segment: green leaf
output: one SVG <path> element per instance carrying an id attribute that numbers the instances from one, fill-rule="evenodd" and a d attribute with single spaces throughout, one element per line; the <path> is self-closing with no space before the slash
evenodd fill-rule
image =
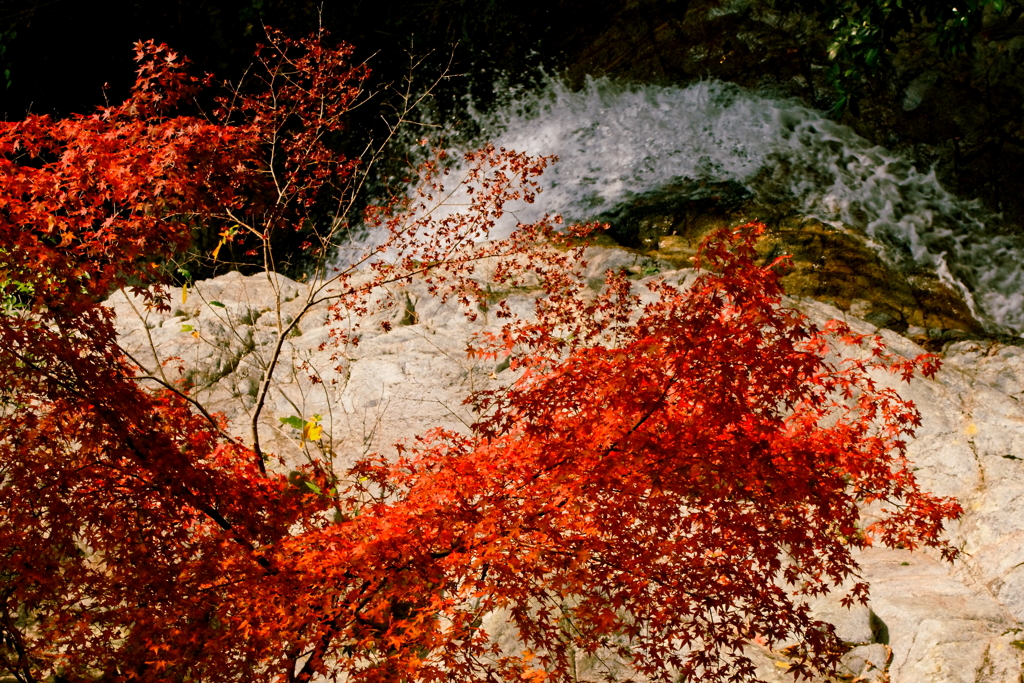
<path id="1" fill-rule="evenodd" d="M 210 305 L 222 308 L 226 308 L 226 306 L 222 303 L 218 301 L 209 301 Z"/>
<path id="2" fill-rule="evenodd" d="M 322 493 L 321 488 L 311 481 L 305 480 L 304 482 L 305 486 L 318 495 Z"/>
<path id="3" fill-rule="evenodd" d="M 181 331 L 184 332 L 192 332 L 195 328 L 191 325 L 185 324 L 181 326 Z"/>
<path id="4" fill-rule="evenodd" d="M 300 430 L 304 428 L 305 422 L 301 417 L 295 416 L 291 416 L 287 417 L 283 417 L 279 418 L 280 422 L 287 425 Z"/>

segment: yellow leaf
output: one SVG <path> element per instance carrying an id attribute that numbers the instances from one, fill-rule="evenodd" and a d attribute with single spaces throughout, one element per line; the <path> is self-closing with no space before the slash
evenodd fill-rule
<path id="1" fill-rule="evenodd" d="M 193 337 L 198 339 L 199 337 L 199 332 L 197 331 L 193 331 L 191 334 Z"/>
<path id="2" fill-rule="evenodd" d="M 303 442 L 307 440 L 316 441 L 320 439 L 322 434 L 323 429 L 321 425 L 314 421 L 310 421 L 305 423 L 302 434 L 302 438 Z"/>
<path id="3" fill-rule="evenodd" d="M 182 290 L 182 295 L 181 299 L 183 304 L 186 303 L 188 295 L 188 287 L 187 283 L 183 285 Z"/>
<path id="4" fill-rule="evenodd" d="M 212 253 L 212 257 L 213 261 L 217 260 L 220 249 L 224 246 L 226 240 L 222 239 L 215 248 Z"/>

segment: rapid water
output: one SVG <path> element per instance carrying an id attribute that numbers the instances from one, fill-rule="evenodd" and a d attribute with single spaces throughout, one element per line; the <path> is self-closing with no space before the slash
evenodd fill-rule
<path id="1" fill-rule="evenodd" d="M 978 206 L 958 199 L 942 188 L 932 173 L 919 171 L 906 160 L 857 136 L 852 130 L 828 120 L 815 110 L 713 81 L 685 87 L 623 86 L 595 80 L 576 93 L 553 80 L 544 88 L 495 113 L 476 117 L 485 136 L 497 146 L 537 155 L 558 155 L 559 161 L 540 179 L 543 190 L 536 203 L 512 208 L 515 220 L 530 222 L 545 213 L 559 213 L 571 220 L 584 220 L 606 212 L 635 197 L 683 180 L 738 183 L 763 200 L 785 197 L 807 215 L 865 233 L 893 263 L 929 266 L 963 292 L 978 314 L 992 326 L 1024 333 L 1024 243 L 989 229 Z"/>

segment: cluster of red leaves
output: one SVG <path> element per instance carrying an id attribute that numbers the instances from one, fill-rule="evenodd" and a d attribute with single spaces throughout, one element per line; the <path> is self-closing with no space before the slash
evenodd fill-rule
<path id="1" fill-rule="evenodd" d="M 327 622 L 343 634 L 333 655 L 369 680 L 477 680 L 496 670 L 515 680 L 536 666 L 553 680 L 571 680 L 571 653 L 613 651 L 653 680 L 724 680 L 754 676 L 741 648 L 752 642 L 802 642 L 794 672 L 828 671 L 843 652 L 829 625 L 813 620 L 800 597 L 822 594 L 857 576 L 856 550 L 878 541 L 892 547 L 936 547 L 950 560 L 957 552 L 941 539 L 942 524 L 962 512 L 956 502 L 922 493 L 904 456 L 905 440 L 920 421 L 916 409 L 873 378 L 879 372 L 903 378 L 936 372 L 935 357 L 907 360 L 888 353 L 877 338 L 855 335 L 838 322 L 821 331 L 783 303 L 775 270 L 755 265 L 753 244 L 759 225 L 732 232 L 719 234 L 707 244 L 702 259 L 709 272 L 685 292 L 664 283 L 653 287 L 657 298 L 629 321 L 616 313 L 628 296 L 590 302 L 590 312 L 608 311 L 600 333 L 572 338 L 536 321 L 510 325 L 498 345 L 528 371 L 509 390 L 480 397 L 488 415 L 469 437 L 437 431 L 399 461 L 367 461 L 358 472 L 387 494 L 352 520 L 301 542 L 311 558 L 324 537 L 358 558 L 374 557 L 372 567 L 344 564 L 349 587 L 385 591 L 371 630 L 349 603 Z M 504 608 L 528 648 L 527 654 L 501 652 L 478 627 L 485 614 Z M 346 659 L 343 643 L 389 648 L 382 663 Z M 560 279 L 539 305 L 544 312 L 553 297 L 573 298 Z M 870 524 L 862 519 L 862 505 L 886 506 Z M 866 600 L 867 586 L 856 580 L 846 600 Z"/>
<path id="2" fill-rule="evenodd" d="M 328 48 L 324 30 L 304 39 L 292 39 L 268 28 L 269 45 L 259 45 L 250 79 L 225 96 L 219 97 L 213 115 L 223 125 L 241 128 L 255 145 L 267 152 L 255 163 L 235 171 L 251 190 L 243 211 L 229 204 L 224 213 L 236 227 L 242 228 L 262 244 L 267 267 L 274 268 L 276 255 L 266 248 L 274 231 L 307 229 L 316 219 L 315 208 L 322 204 L 340 222 L 349 213 L 360 183 L 352 181 L 360 159 L 351 158 L 331 146 L 344 129 L 348 112 L 358 105 L 369 70 L 365 64 L 351 65 L 352 47 L 346 44 Z M 333 228 L 306 235 L 305 248 L 315 247 L 313 256 L 325 256 L 335 232 Z"/>
<path id="3" fill-rule="evenodd" d="M 943 522 L 960 514 L 956 503 L 920 492 L 903 454 L 919 417 L 912 406 L 875 382 L 876 373 L 934 373 L 934 359 L 904 360 L 838 324 L 821 331 L 783 304 L 776 271 L 755 264 L 756 226 L 716 236 L 701 254 L 706 272 L 687 290 L 656 283 L 645 306 L 624 277 L 611 276 L 602 294 L 592 296 L 550 221 L 519 227 L 509 240 L 482 243 L 512 198 L 531 200 L 545 161 L 490 148 L 470 156 L 472 190 L 467 212 L 442 216 L 444 170 L 433 167 L 421 194 L 375 213 L 385 241 L 365 256 L 368 271 L 341 273 L 324 288 L 338 319 L 370 311 L 373 287 L 424 276 L 437 294 L 472 304 L 481 293 L 475 266 L 497 260 L 495 280 L 540 287 L 535 318 L 511 322 L 476 355 L 511 354 L 520 378 L 506 390 L 474 397 L 482 418 L 469 435 L 435 431 L 395 458 L 366 457 L 342 478 L 317 462 L 294 481 L 263 469 L 264 458 L 223 435 L 223 426 L 195 412 L 187 394 L 143 390 L 116 340 L 110 314 L 92 302 L 115 285 L 152 279 L 144 256 L 176 253 L 186 242 L 188 216 L 237 219 L 240 199 L 262 191 L 262 207 L 307 206 L 328 181 L 314 161 L 330 153 L 309 129 L 330 131 L 357 95 L 351 88 L 337 93 L 338 110 L 319 108 L 336 85 L 361 80 L 363 71 L 345 66 L 345 54 L 285 41 L 312 61 L 284 60 L 266 84 L 292 114 L 278 113 L 271 95 L 244 98 L 245 126 L 166 117 L 163 108 L 193 87 L 162 48 L 144 47 L 139 85 L 124 106 L 60 122 L 34 116 L 0 133 L 0 281 L 31 284 L 32 301 L 0 316 L 0 669 L 24 683 L 58 676 L 67 681 L 300 681 L 319 674 L 359 681 L 569 680 L 573 652 L 614 651 L 650 677 L 720 680 L 753 673 L 741 649 L 754 638 L 805 643 L 796 672 L 827 668 L 837 661 L 835 637 L 798 602 L 857 576 L 855 550 L 873 542 L 952 550 L 940 537 Z M 528 650 L 500 649 L 481 625 L 495 611 L 504 609 Z M 351 173 L 351 163 L 333 155 L 331 183 Z M 266 209 L 271 222 L 245 226 L 261 235 L 286 215 Z M 865 525 L 863 505 L 891 507 Z M 268 143 L 285 157 L 259 161 Z M 857 583 L 849 598 L 863 599 L 867 587 Z"/>
<path id="4" fill-rule="evenodd" d="M 111 338 L 100 335 L 69 345 L 62 332 L 5 330 L 4 342 L 11 344 L 0 357 L 0 377 L 18 380 L 5 395 L 0 430 L 0 488 L 3 492 L 0 541 L 2 559 L 0 630 L 4 637 L 0 665 L 21 682 L 61 673 L 70 681 L 104 676 L 161 680 L 194 674 L 203 679 L 205 671 L 239 655 L 211 647 L 210 633 L 217 634 L 215 616 L 223 585 L 255 580 L 271 566 L 259 549 L 281 538 L 311 512 L 301 507 L 313 502 L 288 495 L 284 479 L 259 477 L 248 451 L 220 442 L 218 433 L 179 397 L 149 394 L 125 379 L 133 375 Z M 84 323 L 101 323 L 102 310 L 86 312 Z"/>
<path id="5" fill-rule="evenodd" d="M 196 89 L 198 82 L 184 75 L 177 55 L 151 42 L 137 45 L 138 77 L 130 98 L 119 106 L 104 108 L 95 113 L 56 120 L 35 114 L 17 122 L 0 122 L 0 254 L 0 286 L 27 285 L 35 311 L 58 308 L 70 315 L 127 282 L 138 284 L 154 281 L 159 261 L 187 247 L 195 217 L 210 210 L 209 188 L 219 188 L 218 202 L 233 206 L 231 169 L 253 151 L 243 132 L 194 117 L 168 116 L 172 108 Z"/>
<path id="6" fill-rule="evenodd" d="M 223 587 L 255 580 L 274 569 L 262 549 L 317 519 L 325 505 L 319 498 L 298 495 L 283 476 L 262 474 L 251 451 L 223 437 L 223 426 L 197 416 L 182 392 L 151 393 L 134 380 L 138 372 L 118 346 L 110 313 L 96 303 L 118 287 L 161 283 L 159 265 L 188 247 L 193 225 L 227 220 L 244 206 L 276 206 L 281 196 L 265 192 L 275 163 L 258 97 L 248 100 L 255 109 L 238 125 L 173 114 L 174 107 L 188 102 L 201 83 L 186 75 L 176 54 L 151 42 L 137 45 L 138 78 L 129 98 L 120 105 L 60 120 L 40 115 L 0 125 L 0 361 L 0 669 L 21 682 L 61 675 L 65 680 L 215 678 L 244 666 L 267 669 L 260 660 L 250 657 L 216 606 L 227 602 Z M 315 52 L 316 61 L 346 82 L 353 70 L 343 66 L 348 47 L 327 53 L 315 38 L 297 42 Z M 306 146 L 285 156 L 287 163 L 309 152 L 326 153 L 309 140 Z M 277 130 L 286 141 L 306 135 Z M 150 290 L 141 290 L 154 306 L 161 302 Z M 298 194 L 308 197 L 312 181 Z M 226 632 L 234 644 L 219 642 Z"/>

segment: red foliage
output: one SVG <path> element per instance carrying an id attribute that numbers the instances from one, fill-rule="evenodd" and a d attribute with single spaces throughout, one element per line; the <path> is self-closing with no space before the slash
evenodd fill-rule
<path id="1" fill-rule="evenodd" d="M 93 303 L 116 285 L 154 281 L 150 258 L 176 254 L 187 245 L 190 221 L 230 219 L 257 236 L 302 217 L 326 184 L 344 181 L 355 166 L 321 144 L 353 102 L 364 71 L 346 67 L 347 52 L 278 38 L 279 56 L 296 47 L 304 57 L 267 64 L 267 93 L 242 96 L 237 126 L 166 115 L 193 85 L 164 48 L 143 45 L 139 84 L 125 105 L 62 121 L 35 116 L 0 129 L 0 287 L 28 286 L 29 298 L 0 312 L 0 667 L 19 681 L 307 680 L 318 673 L 355 680 L 569 680 L 573 653 L 615 652 L 651 678 L 667 680 L 679 670 L 705 681 L 752 675 L 741 647 L 755 639 L 803 642 L 795 672 L 828 669 L 837 660 L 835 635 L 799 602 L 857 576 L 855 550 L 874 543 L 955 551 L 941 539 L 942 524 L 960 513 L 957 503 L 920 492 L 903 451 L 920 418 L 914 407 L 877 381 L 883 371 L 905 379 L 937 370 L 934 357 L 905 360 L 835 322 L 823 331 L 783 304 L 775 266 L 758 267 L 752 247 L 758 225 L 716 235 L 700 256 L 705 272 L 689 289 L 655 283 L 645 306 L 623 277 L 611 275 L 603 293 L 592 297 L 550 222 L 520 227 L 509 240 L 481 243 L 508 200 L 532 195 L 532 180 L 546 162 L 490 148 L 470 157 L 478 185 L 468 212 L 435 219 L 429 209 L 444 191 L 437 168 L 420 196 L 375 212 L 385 245 L 366 254 L 370 277 L 341 272 L 314 290 L 335 301 L 337 316 L 367 312 L 375 287 L 425 276 L 439 295 L 475 300 L 474 264 L 497 258 L 497 280 L 515 284 L 529 274 L 543 289 L 534 319 L 512 322 L 473 353 L 510 355 L 521 377 L 505 391 L 474 396 L 481 418 L 468 435 L 436 430 L 393 458 L 369 456 L 339 477 L 320 459 L 292 480 L 264 469 L 265 455 L 232 438 L 181 389 L 146 390 L 116 341 L 109 312 Z M 501 609 L 518 630 L 524 647 L 502 649 L 490 641 L 483 618 Z M 244 220 L 242 199 L 262 207 L 263 223 Z M 342 83 L 335 109 L 317 108 Z M 857 582 L 848 599 L 864 600 L 867 587 Z"/>
<path id="2" fill-rule="evenodd" d="M 176 54 L 150 43 L 137 45 L 140 73 L 129 100 L 118 106 L 61 120 L 35 115 L 18 122 L 0 122 L 0 246 L 3 257 L 3 287 L 22 282 L 33 295 L 33 309 L 57 316 L 58 309 L 72 315 L 126 282 L 147 283 L 156 275 L 156 262 L 187 247 L 194 217 L 209 207 L 208 187 L 232 188 L 225 180 L 248 147 L 240 131 L 192 117 L 168 117 L 169 110 L 196 88 L 194 80 L 183 75 Z"/>

